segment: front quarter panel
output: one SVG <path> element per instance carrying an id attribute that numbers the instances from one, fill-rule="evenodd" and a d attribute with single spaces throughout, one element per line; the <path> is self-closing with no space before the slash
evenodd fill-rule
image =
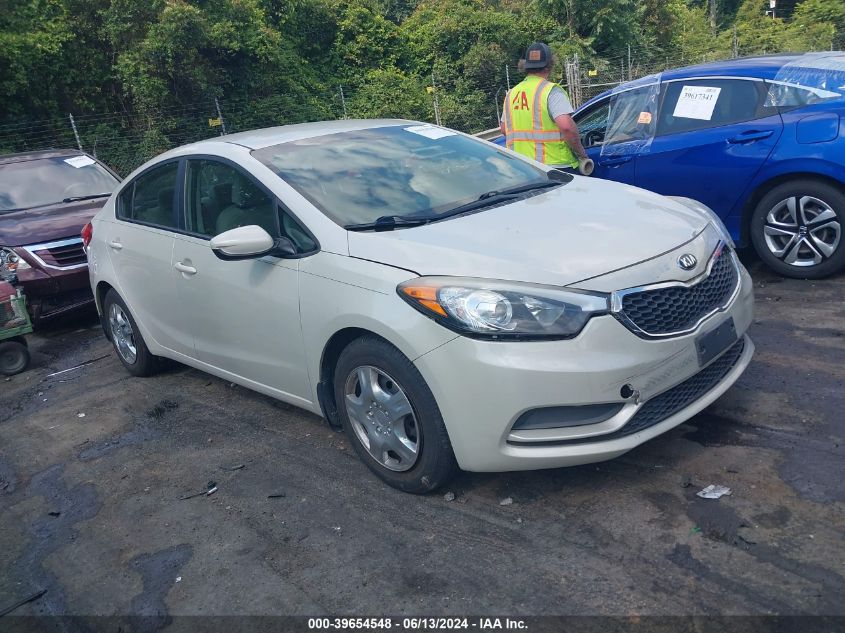
<path id="1" fill-rule="evenodd" d="M 380 336 L 395 346 L 411 361 L 458 336 L 416 311 L 398 296 L 395 286 L 404 281 L 417 277 L 415 273 L 365 260 L 322 252 L 300 261 L 300 305 L 302 329 L 314 402 L 318 401 L 317 393 L 322 355 L 327 343 L 335 333 L 348 328 L 358 328 Z"/>

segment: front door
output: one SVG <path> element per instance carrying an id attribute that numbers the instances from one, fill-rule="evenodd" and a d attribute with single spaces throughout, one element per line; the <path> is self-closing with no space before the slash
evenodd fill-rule
<path id="1" fill-rule="evenodd" d="M 269 257 L 238 261 L 223 261 L 216 257 L 209 245 L 210 237 L 239 226 L 259 225 L 275 237 L 279 236 L 279 210 L 275 199 L 253 179 L 231 164 L 215 160 L 188 160 L 186 174 L 186 233 L 175 237 L 172 274 L 177 286 L 181 318 L 181 330 L 192 333 L 196 359 L 219 375 L 239 378 L 253 387 L 290 400 L 308 400 L 309 388 L 299 316 L 298 260 Z"/>
<path id="2" fill-rule="evenodd" d="M 767 112 L 764 106 L 766 87 L 763 82 L 743 79 L 697 79 L 667 82 L 662 86 L 661 103 L 655 137 L 647 151 L 639 155 L 636 165 L 636 185 L 662 194 L 683 196 L 695 199 L 707 205 L 723 218 L 728 214 L 775 147 L 783 129 L 781 117 L 777 112 Z"/>

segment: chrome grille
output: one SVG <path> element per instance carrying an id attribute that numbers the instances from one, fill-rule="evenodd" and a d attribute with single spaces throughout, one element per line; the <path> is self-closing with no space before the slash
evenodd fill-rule
<path id="1" fill-rule="evenodd" d="M 87 258 L 81 238 L 72 238 L 64 240 L 25 247 L 27 251 L 39 260 L 45 267 L 60 269 L 65 269 L 81 267 L 87 265 Z"/>
<path id="2" fill-rule="evenodd" d="M 670 336 L 689 332 L 708 316 L 728 304 L 738 286 L 739 272 L 730 249 L 726 247 L 719 247 L 711 259 L 706 276 L 692 285 L 680 284 L 661 285 L 652 289 L 644 289 L 622 293 L 620 310 L 616 313 L 622 322 L 636 333 L 648 337 Z"/>

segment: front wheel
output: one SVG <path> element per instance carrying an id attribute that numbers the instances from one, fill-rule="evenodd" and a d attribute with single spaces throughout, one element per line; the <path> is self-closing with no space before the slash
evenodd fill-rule
<path id="1" fill-rule="evenodd" d="M 751 239 L 757 253 L 768 266 L 782 275 L 795 278 L 818 279 L 831 275 L 845 267 L 845 240 L 842 235 L 845 222 L 845 193 L 829 184 L 812 180 L 802 179 L 781 184 L 773 189 L 761 199 L 754 211 L 751 220 Z"/>
<path id="2" fill-rule="evenodd" d="M 27 347 L 24 343 L 13 339 L 0 342 L 0 374 L 11 376 L 23 372 L 29 364 L 30 360 L 30 355 Z"/>
<path id="3" fill-rule="evenodd" d="M 458 466 L 439 409 L 433 395 L 415 366 L 395 347 L 376 337 L 364 337 L 351 343 L 341 354 L 335 370 L 334 392 L 344 429 L 357 454 L 374 473 L 389 485 L 403 491 L 418 494 L 429 492 L 444 484 L 458 472 Z"/>

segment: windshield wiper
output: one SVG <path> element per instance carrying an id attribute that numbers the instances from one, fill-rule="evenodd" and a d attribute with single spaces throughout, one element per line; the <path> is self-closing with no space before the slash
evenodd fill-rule
<path id="1" fill-rule="evenodd" d="M 383 231 L 389 231 L 398 228 L 414 227 L 429 223 L 433 218 L 428 217 L 424 218 L 420 218 L 406 217 L 394 215 L 388 215 L 377 218 L 374 222 L 344 225 L 344 229 L 351 231 L 364 231 L 368 230 Z"/>
<path id="2" fill-rule="evenodd" d="M 112 194 L 110 193 L 103 193 L 93 194 L 82 196 L 76 196 L 64 198 L 61 203 L 66 203 L 85 200 L 101 198 L 110 196 Z"/>
<path id="3" fill-rule="evenodd" d="M 533 183 L 525 185 L 521 185 L 501 190 L 495 190 L 486 192 L 480 195 L 476 200 L 483 200 L 497 196 L 504 195 L 518 194 L 539 189 L 544 189 L 559 186 L 563 183 L 557 181 L 541 181 L 543 182 Z"/>
<path id="4" fill-rule="evenodd" d="M 526 185 L 522 185 L 501 190 L 495 190 L 486 192 L 482 194 L 475 200 L 470 202 L 453 208 L 440 215 L 436 218 L 438 221 L 444 219 L 486 207 L 495 205 L 505 201 L 518 199 L 521 194 L 540 189 L 545 189 L 559 186 L 564 183 L 551 181 L 547 181 Z"/>

